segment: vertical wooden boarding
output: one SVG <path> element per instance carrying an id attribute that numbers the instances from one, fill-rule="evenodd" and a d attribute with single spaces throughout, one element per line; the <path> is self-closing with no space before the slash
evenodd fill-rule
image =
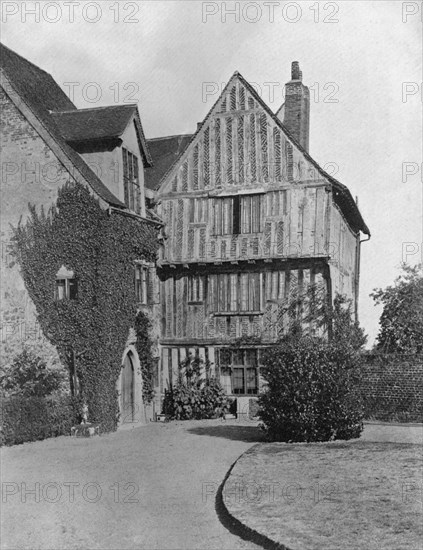
<path id="1" fill-rule="evenodd" d="M 220 118 L 216 118 L 215 123 L 215 161 L 214 165 L 215 173 L 215 184 L 216 188 L 220 188 L 222 186 L 221 171 L 221 123 Z"/>
<path id="2" fill-rule="evenodd" d="M 297 239 L 297 243 L 298 249 L 297 254 L 302 256 L 306 254 L 306 252 L 304 249 L 304 231 L 305 219 L 306 197 L 306 188 L 302 189 L 298 189 L 297 193 L 298 201 L 298 216 Z"/>
<path id="3" fill-rule="evenodd" d="M 234 183 L 233 172 L 233 117 L 227 117 L 226 120 L 226 176 L 227 184 L 231 185 Z"/>
<path id="4" fill-rule="evenodd" d="M 284 235 L 284 222 L 280 221 L 278 222 L 277 223 L 277 233 L 276 237 L 277 241 L 277 255 L 280 256 L 288 254 L 285 250 L 284 241 L 285 236 Z"/>
<path id="5" fill-rule="evenodd" d="M 172 379 L 171 381 L 173 385 L 177 383 L 179 374 L 179 352 L 178 348 L 172 348 L 171 363 L 171 371 Z"/>
<path id="6" fill-rule="evenodd" d="M 193 190 L 198 190 L 199 186 L 199 145 L 197 144 L 194 148 L 193 154 L 192 181 L 192 186 Z"/>
<path id="7" fill-rule="evenodd" d="M 210 186 L 210 129 L 211 128 L 207 127 L 204 132 L 203 139 L 203 172 L 202 170 L 204 185 L 206 188 Z"/>
<path id="8" fill-rule="evenodd" d="M 274 153 L 274 167 L 273 171 L 275 182 L 282 182 L 282 162 L 281 139 L 281 133 L 278 128 L 274 127 L 273 133 Z"/>
<path id="9" fill-rule="evenodd" d="M 325 237 L 324 233 L 325 221 L 325 200 L 326 192 L 324 188 L 320 187 L 316 189 L 316 197 L 315 232 L 315 246 L 314 251 L 315 255 L 325 255 Z"/>
<path id="10" fill-rule="evenodd" d="M 182 257 L 183 236 L 184 224 L 184 199 L 178 199 L 177 206 L 177 221 L 176 228 L 175 251 L 175 258 L 181 261 Z"/>
<path id="11" fill-rule="evenodd" d="M 253 183 L 257 181 L 257 173 L 256 150 L 256 120 L 255 115 L 256 114 L 252 113 L 249 118 L 249 150 L 250 172 L 250 182 Z"/>
<path id="12" fill-rule="evenodd" d="M 290 205 L 290 213 L 289 236 L 289 244 L 288 255 L 293 256 L 298 255 L 298 243 L 297 234 L 298 226 L 299 204 L 298 189 L 293 187 L 290 191 L 290 196 L 291 200 Z"/>
<path id="13" fill-rule="evenodd" d="M 173 283 L 173 277 L 169 277 L 166 281 L 166 304 L 167 302 L 166 309 L 166 331 L 167 337 L 173 337 Z"/>
<path id="14" fill-rule="evenodd" d="M 307 192 L 307 207 L 305 215 L 305 225 L 304 246 L 306 249 L 308 255 L 312 256 L 314 255 L 315 245 L 316 213 L 316 188 L 310 188 Z"/>
<path id="15" fill-rule="evenodd" d="M 232 86 L 230 93 L 230 110 L 232 111 L 236 111 L 237 109 L 237 101 L 236 86 L 234 86 L 236 85 Z"/>
<path id="16" fill-rule="evenodd" d="M 268 257 L 271 253 L 271 233 L 272 223 L 267 221 L 266 223 L 265 221 L 264 242 L 264 255 Z"/>
<path id="17" fill-rule="evenodd" d="M 291 183 L 294 179 L 294 173 L 293 152 L 293 148 L 291 144 L 287 141 L 286 140 L 285 155 L 285 163 L 287 176 L 287 180 Z"/>
<path id="18" fill-rule="evenodd" d="M 181 184 L 181 188 L 182 192 L 184 192 L 188 191 L 188 161 L 186 160 L 183 165 L 182 168 Z"/>
<path id="19" fill-rule="evenodd" d="M 240 83 L 239 88 L 239 106 L 240 110 L 245 110 L 246 102 L 246 95 L 244 85 L 243 87 Z"/>
<path id="20" fill-rule="evenodd" d="M 188 236 L 187 255 L 188 259 L 193 259 L 194 257 L 195 248 L 194 243 L 194 230 L 195 229 L 192 228 L 188 229 Z"/>
<path id="21" fill-rule="evenodd" d="M 162 356 L 160 372 L 160 392 L 164 394 L 164 389 L 167 389 L 169 385 L 169 372 L 168 368 L 169 360 L 169 348 L 162 348 Z"/>
<path id="22" fill-rule="evenodd" d="M 268 142 L 267 127 L 268 129 L 267 120 L 267 116 L 264 112 L 260 116 L 260 133 L 261 155 L 261 177 L 262 181 L 267 182 L 269 181 L 269 167 L 268 146 Z"/>
<path id="23" fill-rule="evenodd" d="M 187 325 L 189 313 L 188 310 L 188 276 L 184 276 L 182 279 L 182 328 L 181 333 L 183 338 L 187 337 Z"/>
<path id="24" fill-rule="evenodd" d="M 245 169 L 244 162 L 245 164 L 244 145 L 244 116 L 238 116 L 237 125 L 237 140 L 238 156 L 237 154 L 238 160 L 238 177 L 237 179 L 239 184 L 245 183 Z"/>

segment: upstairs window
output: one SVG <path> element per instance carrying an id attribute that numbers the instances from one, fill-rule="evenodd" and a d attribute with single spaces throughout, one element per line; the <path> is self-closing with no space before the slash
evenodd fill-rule
<path id="1" fill-rule="evenodd" d="M 188 284 L 188 303 L 202 303 L 204 299 L 204 286 L 203 277 L 198 275 L 194 275 L 189 277 Z"/>
<path id="2" fill-rule="evenodd" d="M 139 304 L 146 305 L 148 304 L 148 295 L 149 275 L 149 271 L 148 266 L 140 264 L 135 265 L 135 289 L 136 299 Z"/>
<path id="3" fill-rule="evenodd" d="M 263 201 L 263 195 L 238 195 L 222 198 L 216 198 L 214 202 L 213 231 L 214 235 L 223 235 L 257 233 L 262 232 L 263 215 L 262 217 Z"/>
<path id="4" fill-rule="evenodd" d="M 138 158 L 126 149 L 122 148 L 123 156 L 123 165 L 124 187 L 124 201 L 130 210 L 132 210 L 138 214 L 141 214 L 141 197 L 139 175 Z"/>
<path id="5" fill-rule="evenodd" d="M 74 276 L 74 272 L 66 269 L 63 265 L 56 275 L 56 281 L 55 296 L 56 300 L 76 300 L 78 296 L 78 287 L 76 278 Z"/>
<path id="6" fill-rule="evenodd" d="M 208 294 L 208 304 L 209 310 L 215 313 L 256 313 L 260 312 L 262 308 L 261 289 L 261 278 L 259 273 L 234 273 L 226 274 L 210 275 L 209 279 Z"/>

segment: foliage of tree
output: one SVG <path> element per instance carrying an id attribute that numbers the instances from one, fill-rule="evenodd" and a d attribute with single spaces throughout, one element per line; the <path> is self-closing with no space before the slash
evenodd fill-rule
<path id="1" fill-rule="evenodd" d="M 28 396 L 17 395 L 3 399 L 1 406 L 2 418 L 0 436 L 0 445 L 13 445 L 63 435 L 70 435 L 71 427 L 81 421 L 80 413 L 81 403 L 79 399 L 69 395 L 59 394 L 53 394 L 46 397 Z"/>
<path id="2" fill-rule="evenodd" d="M 281 338 L 277 344 L 264 352 L 261 373 L 266 383 L 265 388 L 259 396 L 259 413 L 269 438 L 278 441 L 325 441 L 335 439 L 349 439 L 359 436 L 363 428 L 363 414 L 359 390 L 360 368 L 360 354 L 366 341 L 366 337 L 363 330 L 353 318 L 351 301 L 339 295 L 335 298 L 332 308 L 326 305 L 326 298 L 322 296 L 323 304 L 316 302 L 316 311 L 319 311 L 318 322 L 323 323 L 327 330 L 326 336 L 315 337 L 310 334 L 310 327 L 303 331 L 301 323 L 292 323 L 290 332 Z M 293 306 L 294 311 L 298 311 L 297 307 Z"/>
<path id="3" fill-rule="evenodd" d="M 39 357 L 29 350 L 24 348 L 24 351 L 17 355 L 11 364 L 2 370 L 0 374 L 0 386 L 4 395 L 8 396 L 35 397 L 45 397 L 64 388 L 67 379 L 66 374 L 63 370 L 47 368 L 47 364 L 45 360 Z"/>
<path id="4" fill-rule="evenodd" d="M 379 321 L 380 327 L 376 346 L 377 350 L 386 353 L 400 353 L 419 354 L 423 353 L 423 273 L 421 264 L 413 267 L 403 263 L 401 274 L 395 279 L 394 284 L 383 288 L 375 288 L 370 295 L 378 305 L 382 304 L 383 310 Z"/>
<path id="5" fill-rule="evenodd" d="M 175 386 L 166 390 L 163 405 L 163 413 L 170 418 L 179 420 L 200 419 L 214 418 L 227 412 L 228 408 L 227 400 L 223 389 L 220 384 L 215 378 L 210 376 L 210 363 L 201 359 L 198 355 L 189 355 L 185 360 L 180 363 L 178 373 L 178 378 Z"/>
<path id="6" fill-rule="evenodd" d="M 42 210 L 38 212 L 30 206 L 30 217 L 25 224 L 20 223 L 14 231 L 15 254 L 29 295 L 36 307 L 38 320 L 44 334 L 57 349 L 63 362 L 75 376 L 77 382 L 75 389 L 88 405 L 90 421 L 100 422 L 102 431 L 115 430 L 119 412 L 116 384 L 121 368 L 121 356 L 126 344 L 130 328 L 134 326 L 137 313 L 137 305 L 134 286 L 134 261 L 139 260 L 154 261 L 156 256 L 157 231 L 154 226 L 131 217 L 105 211 L 84 186 L 77 184 L 68 184 L 59 191 L 56 207 L 47 214 Z M 56 274 L 62 266 L 73 271 L 78 283 L 78 298 L 57 300 L 55 296 Z"/>

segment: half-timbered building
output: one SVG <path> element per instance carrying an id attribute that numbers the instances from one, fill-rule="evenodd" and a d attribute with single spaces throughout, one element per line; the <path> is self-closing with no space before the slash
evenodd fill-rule
<path id="1" fill-rule="evenodd" d="M 193 135 L 158 138 L 148 142 L 156 167 L 147 171 L 147 186 L 154 190 L 158 216 L 166 223 L 158 267 L 160 280 L 161 326 L 161 391 L 175 380 L 180 362 L 191 352 L 212 363 L 212 370 L 220 379 L 227 393 L 238 397 L 238 409 L 245 409 L 248 402 L 259 390 L 260 349 L 274 342 L 287 328 L 289 320 L 281 305 L 312 287 L 322 287 L 330 301 L 338 292 L 352 299 L 356 312 L 359 280 L 360 232 L 369 235 L 369 231 L 348 189 L 323 170 L 309 155 L 309 89 L 303 84 L 298 62 L 293 62 L 290 82 L 286 83 L 284 104 L 275 115 L 238 71 L 234 73 L 217 101 Z"/>

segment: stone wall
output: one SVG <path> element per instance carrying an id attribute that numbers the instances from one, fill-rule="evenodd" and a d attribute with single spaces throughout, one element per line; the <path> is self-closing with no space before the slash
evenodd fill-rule
<path id="1" fill-rule="evenodd" d="M 35 129 L 15 106 L 2 88 L 0 88 L 1 126 L 1 188 L 0 205 L 1 223 L 0 227 L 1 241 L 0 272 L 1 279 L 0 356 L 1 364 L 9 364 L 24 347 L 31 347 L 38 355 L 42 355 L 50 364 L 59 364 L 59 359 L 56 350 L 44 338 L 37 320 L 35 308 L 26 291 L 22 277 L 11 253 L 12 238 L 11 225 L 16 227 L 20 219 L 24 222 L 29 213 L 28 203 L 35 205 L 38 209 L 42 206 L 47 210 L 56 201 L 58 189 L 65 183 L 74 179 L 60 162 Z"/>
<path id="2" fill-rule="evenodd" d="M 383 356 L 368 356 L 362 367 L 361 389 L 364 401 L 366 419 L 405 422 L 423 422 L 423 357 L 396 357 L 385 355 Z"/>

